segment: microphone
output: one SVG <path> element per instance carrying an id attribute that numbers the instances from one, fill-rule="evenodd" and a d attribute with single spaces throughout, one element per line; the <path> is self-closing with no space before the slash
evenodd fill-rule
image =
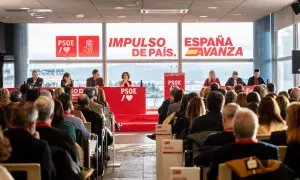
<path id="1" fill-rule="evenodd" d="M 143 87 L 143 81 L 141 79 L 140 83 L 140 87 Z"/>

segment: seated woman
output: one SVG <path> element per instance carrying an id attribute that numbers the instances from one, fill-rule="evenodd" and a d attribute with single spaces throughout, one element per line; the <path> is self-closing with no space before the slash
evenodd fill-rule
<path id="1" fill-rule="evenodd" d="M 132 82 L 130 80 L 130 74 L 127 72 L 123 72 L 121 76 L 122 80 L 120 82 L 120 87 L 131 87 L 132 86 Z"/>
<path id="2" fill-rule="evenodd" d="M 205 81 L 204 86 L 209 86 L 213 83 L 217 83 L 217 84 L 221 85 L 220 82 L 220 80 L 216 77 L 215 72 L 216 71 L 212 70 L 209 72 L 209 76 Z"/>
<path id="3" fill-rule="evenodd" d="M 66 93 L 70 94 L 71 92 L 72 87 L 73 89 L 73 82 L 74 82 L 71 78 L 71 77 L 70 73 L 66 72 L 66 74 L 65 72 L 61 81 L 61 87 L 64 88 L 65 92 Z"/>
<path id="4" fill-rule="evenodd" d="M 245 86 L 246 86 L 246 85 L 241 78 L 238 77 L 238 73 L 237 71 L 233 71 L 232 75 L 233 76 L 229 78 L 225 85 L 226 86 L 235 86 L 239 84 Z"/>
<path id="5" fill-rule="evenodd" d="M 284 120 L 282 118 L 280 114 L 280 110 L 279 107 L 274 98 L 270 97 L 263 97 L 259 105 L 258 114 L 259 122 L 259 126 L 257 134 L 260 135 L 270 135 L 272 132 L 277 131 L 281 131 L 286 129 L 286 124 Z"/>

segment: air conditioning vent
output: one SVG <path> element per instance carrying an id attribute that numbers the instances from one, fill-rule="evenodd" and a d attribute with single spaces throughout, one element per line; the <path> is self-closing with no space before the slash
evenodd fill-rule
<path id="1" fill-rule="evenodd" d="M 188 11 L 188 9 L 142 9 L 140 10 L 141 14 L 186 14 Z"/>

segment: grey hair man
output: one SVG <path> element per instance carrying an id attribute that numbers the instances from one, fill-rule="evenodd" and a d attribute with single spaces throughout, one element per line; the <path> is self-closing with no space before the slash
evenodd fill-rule
<path id="1" fill-rule="evenodd" d="M 53 98 L 51 92 L 48 90 L 41 90 L 40 92 L 40 96 L 45 96 L 51 99 Z"/>

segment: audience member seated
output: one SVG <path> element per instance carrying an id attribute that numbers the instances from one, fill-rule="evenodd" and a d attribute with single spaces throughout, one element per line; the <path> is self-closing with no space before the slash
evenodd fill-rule
<path id="1" fill-rule="evenodd" d="M 41 167 L 42 180 L 54 180 L 56 174 L 51 155 L 50 148 L 47 142 L 38 139 L 39 135 L 35 130 L 35 126 L 36 120 L 38 116 L 38 113 L 36 109 L 33 104 L 29 102 L 24 103 L 19 105 L 15 110 L 13 114 L 12 123 L 13 127 L 5 132 L 4 131 L 4 135 L 9 139 L 12 146 L 12 153 L 9 159 L 4 162 L 9 163 L 39 163 Z"/>
<path id="2" fill-rule="evenodd" d="M 214 153 L 213 160 L 211 164 L 210 169 L 207 175 L 209 180 L 216 180 L 218 173 L 218 168 L 219 164 L 232 160 L 244 158 L 254 156 L 261 160 L 265 160 L 272 159 L 276 160 L 279 158 L 278 147 L 262 142 L 257 142 L 256 135 L 258 127 L 258 120 L 256 115 L 252 111 L 245 108 L 241 108 L 237 110 L 237 111 L 233 121 L 234 122 L 233 129 L 236 138 L 235 143 L 225 145 L 216 151 Z"/>
<path id="3" fill-rule="evenodd" d="M 220 87 L 221 86 L 217 83 L 211 83 L 210 88 L 211 93 L 213 91 L 219 91 Z"/>
<path id="4" fill-rule="evenodd" d="M 224 97 L 226 95 L 227 91 L 225 89 L 221 88 L 220 87 L 218 91 L 222 93 Z"/>
<path id="5" fill-rule="evenodd" d="M 280 110 L 278 105 L 274 98 L 268 97 L 264 97 L 261 101 L 259 106 L 258 113 L 259 123 L 258 134 L 261 135 L 269 135 L 273 132 L 276 131 L 280 131 L 285 129 L 286 128 L 286 124 L 284 120 L 282 118 L 280 114 Z"/>
<path id="6" fill-rule="evenodd" d="M 63 93 L 65 93 L 64 88 L 60 87 L 61 88 L 56 88 L 54 92 L 54 98 L 58 98 L 60 94 L 61 95 Z"/>
<path id="7" fill-rule="evenodd" d="M 97 99 L 94 101 L 96 102 L 104 107 L 108 107 L 109 105 L 107 101 L 106 102 L 106 98 L 105 91 L 103 89 L 99 88 L 98 91 L 97 95 Z"/>
<path id="8" fill-rule="evenodd" d="M 283 91 L 282 91 L 278 93 L 278 96 L 282 96 L 280 95 L 287 97 L 285 98 L 290 99 L 290 97 L 288 93 L 289 92 Z"/>
<path id="9" fill-rule="evenodd" d="M 249 104 L 250 103 L 254 103 L 259 104 L 261 100 L 260 95 L 256 92 L 250 92 L 249 94 L 248 92 L 247 99 L 247 103 Z"/>
<path id="10" fill-rule="evenodd" d="M 286 119 L 287 109 L 289 105 L 289 101 L 287 97 L 286 99 L 286 97 L 281 95 L 280 97 L 279 95 L 276 99 L 276 101 L 280 109 L 280 113 L 281 117 L 285 120 Z"/>
<path id="11" fill-rule="evenodd" d="M 76 150 L 75 142 L 73 141 L 71 137 L 68 133 L 58 129 L 51 127 L 52 120 L 51 117 L 53 115 L 54 111 L 54 101 L 45 96 L 41 96 L 36 100 L 35 104 L 34 104 L 38 111 L 38 117 L 36 125 L 36 129 L 39 133 L 40 137 L 40 139 L 47 141 L 50 146 L 59 147 L 67 151 L 71 156 L 74 162 L 78 161 Z"/>
<path id="12" fill-rule="evenodd" d="M 237 95 L 234 91 L 230 90 L 229 92 L 228 90 L 225 96 L 225 105 L 229 104 L 230 103 L 235 103 L 236 101 Z"/>
<path id="13" fill-rule="evenodd" d="M 291 104 L 293 102 L 299 102 L 300 98 L 300 88 L 299 88 L 295 87 L 297 88 L 292 88 L 290 95 L 290 100 Z"/>
<path id="14" fill-rule="evenodd" d="M 99 104 L 94 101 L 97 97 L 96 92 L 97 89 L 93 88 L 89 87 L 91 88 L 86 88 L 84 89 L 84 93 L 88 96 L 89 100 L 88 106 L 92 112 L 93 110 L 94 112 L 99 114 L 103 119 L 104 120 L 105 120 L 104 109 L 104 107 L 103 106 Z"/>
<path id="15" fill-rule="evenodd" d="M 167 116 L 171 115 L 170 114 L 179 112 L 180 108 L 181 108 L 181 104 L 184 92 L 182 91 L 184 90 L 179 89 L 181 90 L 178 90 L 175 92 L 173 100 L 171 101 L 169 105 L 168 110 Z"/>
<path id="16" fill-rule="evenodd" d="M 1 88 L 0 91 L 0 107 L 2 108 L 7 106 L 10 102 L 10 94 L 9 90 L 5 88 Z"/>
<path id="17" fill-rule="evenodd" d="M 205 131 L 223 131 L 222 116 L 221 111 L 224 105 L 224 97 L 221 93 L 216 91 L 212 91 L 208 96 L 207 101 L 207 110 L 208 110 L 207 114 L 197 118 L 193 121 L 190 132 L 191 134 L 200 132 Z"/>
<path id="18" fill-rule="evenodd" d="M 64 131 L 68 133 L 72 137 L 73 141 L 76 141 L 76 129 L 73 125 L 67 124 L 69 123 L 64 122 L 64 112 L 62 104 L 58 99 L 54 99 L 54 112 L 51 125 L 54 127 Z"/>
<path id="19" fill-rule="evenodd" d="M 276 93 L 276 88 L 274 83 L 268 83 L 267 86 L 267 92 L 270 93 Z"/>
<path id="20" fill-rule="evenodd" d="M 240 107 L 238 104 L 232 103 L 228 103 L 224 108 L 222 113 L 223 115 L 223 121 L 224 131 L 216 133 L 210 134 L 205 141 L 204 140 L 203 146 L 222 146 L 226 144 L 233 143 L 235 140 L 235 136 L 233 132 L 233 123 L 234 125 L 233 119 L 237 111 Z"/>
<path id="21" fill-rule="evenodd" d="M 242 92 L 237 95 L 236 103 L 241 107 L 247 107 L 248 103 L 247 102 L 247 94 L 244 92 Z"/>
<path id="22" fill-rule="evenodd" d="M 275 93 L 269 93 L 264 97 L 270 97 L 276 99 L 277 98 L 277 94 Z"/>
<path id="23" fill-rule="evenodd" d="M 267 94 L 267 90 L 263 87 L 261 86 L 263 85 L 258 85 L 253 88 L 253 92 L 257 92 L 260 96 L 261 99 L 265 97 Z"/>
<path id="24" fill-rule="evenodd" d="M 235 86 L 234 91 L 238 94 L 244 91 L 243 86 L 239 84 Z"/>
<path id="25" fill-rule="evenodd" d="M 48 90 L 40 90 L 40 96 L 45 96 L 51 99 L 53 98 L 51 92 Z"/>
<path id="26" fill-rule="evenodd" d="M 173 134 L 175 134 L 176 138 L 183 139 L 188 135 L 191 126 L 194 119 L 205 114 L 206 110 L 205 109 L 205 105 L 203 99 L 199 97 L 193 97 L 188 103 L 188 105 L 186 111 L 185 116 L 181 118 L 177 118 L 176 122 L 174 125 L 173 130 Z"/>
<path id="27" fill-rule="evenodd" d="M 3 135 L 1 127 L 0 128 L 0 163 L 8 159 L 11 153 L 11 147 L 8 139 L 5 137 Z M 14 179 L 11 175 L 7 170 L 7 169 L 0 164 L 0 174 L 1 180 L 14 180 Z"/>
<path id="28" fill-rule="evenodd" d="M 5 130 L 9 125 L 8 126 L 9 122 L 9 118 L 8 120 L 7 116 L 9 112 L 8 111 L 10 110 L 8 106 L 10 102 L 10 91 L 9 93 L 8 89 L 2 88 L 0 90 L 0 126 L 4 128 Z"/>
<path id="29" fill-rule="evenodd" d="M 26 96 L 29 90 L 30 90 L 30 86 L 27 84 L 22 84 L 20 88 L 21 94 L 22 92 L 22 100 L 25 101 L 26 100 Z"/>
<path id="30" fill-rule="evenodd" d="M 29 89 L 29 91 L 27 93 L 26 97 L 26 101 L 34 103 L 36 99 L 40 96 L 40 90 L 37 88 L 32 88 L 34 89 Z"/>
<path id="31" fill-rule="evenodd" d="M 70 114 L 76 117 L 77 117 L 82 120 L 83 123 L 86 123 L 87 121 L 85 117 L 81 111 L 76 109 L 75 108 L 73 105 L 72 101 L 70 102 L 71 106 Z"/>
<path id="32" fill-rule="evenodd" d="M 199 96 L 203 98 L 204 99 L 205 98 L 204 93 L 205 95 L 205 91 L 207 87 L 202 87 L 199 93 Z"/>
<path id="33" fill-rule="evenodd" d="M 9 106 L 12 108 L 16 107 L 22 99 L 22 93 L 19 91 L 13 91 L 10 95 L 10 101 Z"/>
<path id="34" fill-rule="evenodd" d="M 69 94 L 63 93 L 58 98 L 61 102 L 63 106 L 64 114 L 64 122 L 70 125 L 73 125 L 76 129 L 80 130 L 84 138 L 84 140 L 88 140 L 89 138 L 89 134 L 84 125 L 81 119 L 70 114 L 71 102 Z"/>

